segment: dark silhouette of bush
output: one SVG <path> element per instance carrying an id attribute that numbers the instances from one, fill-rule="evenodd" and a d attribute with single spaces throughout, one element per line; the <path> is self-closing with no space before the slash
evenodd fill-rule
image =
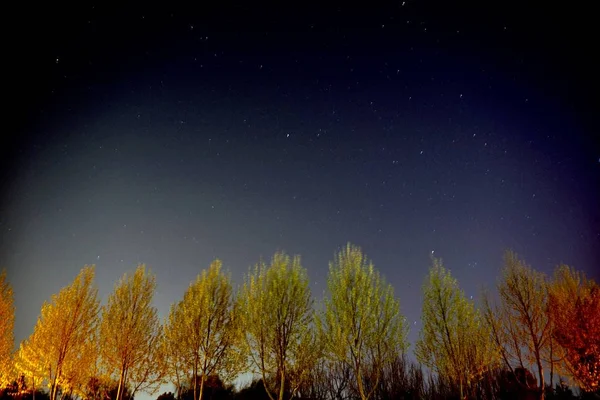
<path id="1" fill-rule="evenodd" d="M 515 371 L 505 370 L 501 371 L 500 376 L 500 389 L 497 397 L 502 400 L 530 400 L 538 399 L 540 396 L 539 390 L 537 387 L 537 380 L 527 368 L 518 367 L 513 370 Z"/>
<path id="2" fill-rule="evenodd" d="M 12 393 L 4 393 L 0 392 L 0 399 L 5 400 L 33 400 L 34 396 L 32 390 L 27 390 L 22 392 L 16 393 L 18 392 Z M 35 400 L 49 400 L 50 398 L 49 394 L 46 392 L 39 389 L 35 391 Z"/>
<path id="3" fill-rule="evenodd" d="M 165 392 L 163 393 L 157 397 L 157 400 L 176 400 L 176 396 L 171 392 Z"/>
<path id="4" fill-rule="evenodd" d="M 0 390 L 0 400 L 33 400 L 34 396 L 33 391 L 28 389 L 24 375 L 21 375 L 18 379 L 5 387 L 5 388 Z M 39 390 L 35 390 L 35 400 L 49 400 L 49 396 L 46 392 Z"/>
<path id="5" fill-rule="evenodd" d="M 234 398 L 234 389 L 232 385 L 225 385 L 218 375 L 208 375 L 204 383 L 203 396 L 203 400 L 228 400 Z M 190 382 L 189 388 L 186 389 L 182 392 L 180 400 L 194 400 L 193 382 Z M 197 375 L 196 379 L 199 381 L 202 377 Z M 200 385 L 198 381 L 198 388 Z"/>
<path id="6" fill-rule="evenodd" d="M 546 386 L 545 396 L 546 400 L 568 400 L 576 398 L 573 392 L 569 386 L 565 382 L 561 380 L 560 382 L 556 384 L 554 388 L 549 385 Z"/>
<path id="7" fill-rule="evenodd" d="M 262 379 L 257 379 L 259 380 L 254 380 L 247 386 L 243 388 L 236 393 L 234 397 L 235 400 L 270 400 L 268 395 L 266 392 Z"/>

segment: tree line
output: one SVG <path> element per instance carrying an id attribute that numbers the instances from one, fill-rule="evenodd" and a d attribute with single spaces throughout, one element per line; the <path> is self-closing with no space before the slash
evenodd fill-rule
<path id="1" fill-rule="evenodd" d="M 299 257 L 277 252 L 268 264 L 262 261 L 249 270 L 240 288 L 234 290 L 230 277 L 218 259 L 191 281 L 182 298 L 171 306 L 168 316 L 161 322 L 152 301 L 156 286 L 155 276 L 141 263 L 134 272 L 124 274 L 102 307 L 94 281 L 94 266 L 85 266 L 71 284 L 43 304 L 33 333 L 14 350 L 14 315 L 13 294 L 4 271 L 0 276 L 0 395 L 5 396 L 27 396 L 57 400 L 130 400 L 140 391 L 155 395 L 162 384 L 173 383 L 176 393 L 162 393 L 160 400 L 200 400 L 208 398 L 323 399 L 443 399 L 574 398 L 570 386 L 580 387 L 583 396 L 600 396 L 600 289 L 595 281 L 565 264 L 557 267 L 552 277 L 535 270 L 511 251 L 505 253 L 503 270 L 497 284 L 497 296 L 483 291 L 480 305 L 468 298 L 441 259 L 432 257 L 429 272 L 423 284 L 422 328 L 414 348 L 415 361 L 408 359 L 408 327 L 393 289 L 358 246 L 347 244 L 330 261 L 326 295 L 322 304 L 315 304 L 310 292 L 308 275 Z M 231 382 L 244 372 L 251 372 L 256 379 L 247 387 L 235 391 Z"/>

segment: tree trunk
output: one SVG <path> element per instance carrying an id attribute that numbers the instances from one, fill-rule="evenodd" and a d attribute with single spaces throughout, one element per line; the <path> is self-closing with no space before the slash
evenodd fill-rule
<path id="1" fill-rule="evenodd" d="M 199 395 L 198 399 L 201 400 L 202 400 L 203 394 L 204 383 L 205 379 L 205 375 L 203 374 L 202 373 L 200 384 Z"/>
<path id="2" fill-rule="evenodd" d="M 181 399 L 182 389 L 181 384 L 179 383 L 177 383 L 176 388 L 176 397 L 178 400 Z"/>
<path id="3" fill-rule="evenodd" d="M 366 396 L 365 396 L 363 384 L 362 379 L 362 377 L 360 373 L 357 373 L 357 384 L 359 392 L 359 394 L 361 398 L 361 400 L 367 400 Z"/>
<path id="4" fill-rule="evenodd" d="M 540 390 L 540 400 L 544 400 L 545 398 L 545 381 L 543 367 L 540 358 L 538 357 L 537 359 L 538 369 L 540 380 L 540 386 L 539 384 Z"/>
<path id="5" fill-rule="evenodd" d="M 554 375 L 554 354 L 553 349 L 554 351 L 553 344 L 553 339 L 551 335 L 550 337 L 549 343 L 550 345 L 550 386 L 553 391 L 554 389 L 553 381 Z"/>
<path id="6" fill-rule="evenodd" d="M 198 379 L 197 370 L 197 366 L 195 363 L 193 370 L 193 398 L 194 400 L 198 400 L 197 393 L 197 387 Z"/>
<path id="7" fill-rule="evenodd" d="M 125 369 L 126 368 L 122 367 L 120 375 L 118 388 L 117 392 L 117 396 L 116 400 L 120 400 L 122 399 L 122 395 L 124 382 Z"/>
<path id="8" fill-rule="evenodd" d="M 285 377 L 285 373 L 283 368 L 281 368 L 280 377 L 281 380 L 280 385 L 279 395 L 278 398 L 279 400 L 283 400 L 284 395 Z"/>
<path id="9" fill-rule="evenodd" d="M 56 400 L 57 388 L 57 377 L 56 374 L 53 380 L 52 389 L 51 393 L 50 400 Z"/>

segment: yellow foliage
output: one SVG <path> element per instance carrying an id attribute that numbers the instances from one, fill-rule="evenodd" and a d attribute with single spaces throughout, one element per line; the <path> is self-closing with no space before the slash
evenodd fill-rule
<path id="1" fill-rule="evenodd" d="M 125 274 L 116 285 L 113 293 L 109 296 L 107 304 L 102 308 L 102 320 L 100 326 L 100 351 L 104 367 L 109 375 L 116 376 L 119 382 L 118 400 L 122 398 L 124 390 L 128 383 L 133 387 L 132 395 L 139 390 L 145 391 L 151 394 L 155 393 L 163 381 L 164 372 L 160 361 L 162 336 L 162 329 L 158 319 L 156 308 L 152 305 L 152 301 L 155 288 L 155 276 L 147 272 L 144 265 L 139 265 L 133 275 Z"/>
<path id="2" fill-rule="evenodd" d="M 395 298 L 393 288 L 379 274 L 371 263 L 358 247 L 348 244 L 335 258 L 330 265 L 328 282 L 329 298 L 325 298 L 325 312 L 318 321 L 321 339 L 327 356 L 349 366 L 355 375 L 360 396 L 364 400 L 368 399 L 372 396 L 381 376 L 383 366 L 406 349 L 407 324 L 400 311 L 399 301 Z M 373 389 L 368 393 L 364 390 L 363 379 L 371 378 Z"/>
<path id="3" fill-rule="evenodd" d="M 29 377 L 36 378 L 47 383 L 50 389 L 51 400 L 56 398 L 59 387 L 66 392 L 73 391 L 85 384 L 89 376 L 88 359 L 95 357 L 95 353 L 91 353 L 87 350 L 93 340 L 97 328 L 99 304 L 97 296 L 97 289 L 93 286 L 94 272 L 94 266 L 86 266 L 81 271 L 71 285 L 64 288 L 57 294 L 52 296 L 51 301 L 43 304 L 40 317 L 30 338 L 22 343 L 17 354 L 17 363 L 18 369 Z"/>
<path id="4" fill-rule="evenodd" d="M 292 397 L 305 379 L 315 358 L 315 338 L 312 330 L 313 312 L 306 270 L 301 266 L 299 255 L 292 258 L 280 251 L 273 256 L 270 267 L 261 262 L 249 274 L 238 296 L 235 313 L 239 321 L 239 328 L 243 334 L 244 342 L 254 370 L 262 375 L 269 398 L 283 400 L 286 391 Z"/>
<path id="5" fill-rule="evenodd" d="M 433 264 L 423 287 L 423 307 L 421 316 L 423 327 L 416 345 L 416 356 L 419 361 L 460 388 L 461 392 L 471 390 L 478 381 L 482 379 L 484 373 L 496 364 L 498 354 L 497 349 L 490 341 L 489 331 L 480 312 L 476 309 L 473 302 L 467 300 L 465 294 L 459 287 L 457 280 L 453 278 L 449 270 L 445 269 L 440 259 L 432 258 Z"/>
<path id="6" fill-rule="evenodd" d="M 0 274 L 0 389 L 11 382 L 12 374 L 12 363 L 11 356 L 14 344 L 14 316 L 13 291 L 6 279 L 6 271 L 3 270 Z"/>
<path id="7" fill-rule="evenodd" d="M 554 356 L 548 357 L 551 344 L 551 323 L 546 313 L 547 295 L 547 287 L 545 275 L 533 269 L 522 260 L 514 252 L 506 251 L 504 258 L 504 265 L 502 277 L 498 284 L 498 291 L 500 299 L 499 305 L 494 308 L 486 298 L 485 317 L 492 334 L 492 338 L 500 348 L 502 358 L 509 370 L 517 366 L 535 367 L 537 371 L 539 389 L 543 390 L 545 383 L 544 365 L 546 357 L 554 364 Z"/>
<path id="8" fill-rule="evenodd" d="M 193 380 L 195 399 L 202 399 L 203 388 L 206 376 L 217 374 L 226 381 L 231 379 L 241 371 L 243 367 L 237 347 L 238 337 L 238 331 L 234 325 L 232 288 L 229 275 L 225 275 L 221 270 L 222 266 L 220 260 L 215 260 L 208 269 L 199 274 L 186 291 L 182 300 L 171 307 L 168 321 L 165 328 L 167 346 L 174 352 L 168 355 L 173 366 L 169 368 L 171 377 L 176 383 L 181 381 L 181 373 L 185 376 L 201 376 L 199 388 L 197 380 Z"/>

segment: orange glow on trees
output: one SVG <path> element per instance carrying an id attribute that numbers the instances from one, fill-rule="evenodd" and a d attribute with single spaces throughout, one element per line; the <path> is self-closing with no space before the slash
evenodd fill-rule
<path id="1" fill-rule="evenodd" d="M 39 376 L 41 380 L 46 380 L 50 386 L 50 400 L 56 400 L 59 388 L 66 392 L 71 391 L 87 380 L 85 367 L 82 363 L 82 358 L 92 355 L 86 351 L 97 329 L 99 306 L 97 291 L 93 283 L 94 277 L 94 266 L 85 266 L 70 286 L 63 288 L 57 295 L 53 295 L 49 303 L 44 303 L 34 331 L 28 340 L 22 343 L 17 361 L 22 370 L 30 376 Z"/>
<path id="2" fill-rule="evenodd" d="M 10 383 L 11 373 L 11 355 L 14 343 L 14 315 L 13 292 L 11 287 L 6 279 L 6 271 L 3 270 L 0 274 L 0 389 Z"/>
<path id="3" fill-rule="evenodd" d="M 573 380 L 585 390 L 592 392 L 600 389 L 600 287 L 592 280 L 588 280 L 583 273 L 578 272 L 571 268 L 563 265 L 556 269 L 553 280 L 549 286 L 549 298 L 548 313 L 554 325 L 553 336 L 566 352 L 564 360 L 566 368 Z"/>

